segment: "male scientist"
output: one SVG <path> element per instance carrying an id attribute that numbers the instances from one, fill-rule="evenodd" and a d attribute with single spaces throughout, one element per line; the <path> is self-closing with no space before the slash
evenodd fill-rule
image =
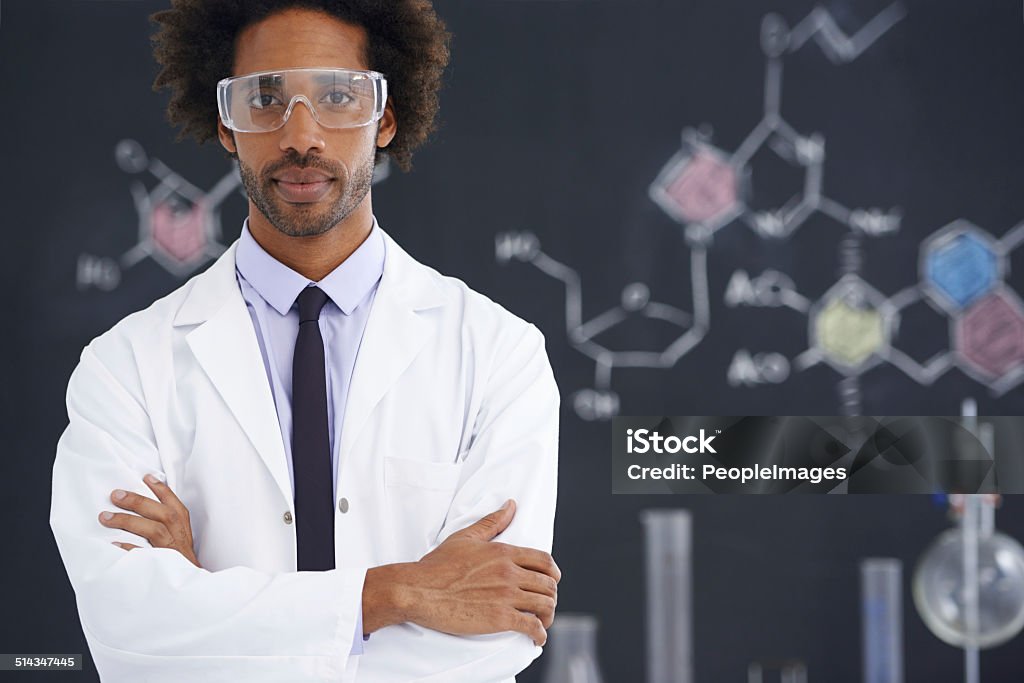
<path id="1" fill-rule="evenodd" d="M 553 617 L 560 573 L 550 555 L 555 510 L 559 397 L 539 330 L 459 282 L 413 260 L 375 221 L 371 201 L 372 171 L 384 153 L 402 170 L 433 127 L 441 78 L 448 58 L 448 34 L 427 0 L 323 0 L 317 1 L 178 0 L 156 16 L 155 54 L 162 68 L 154 85 L 170 89 L 169 119 L 202 142 L 216 137 L 239 165 L 250 208 L 240 236 L 210 268 L 142 311 L 130 315 L 86 346 L 67 386 L 68 425 L 56 446 L 50 524 L 75 592 L 83 632 L 104 681 L 395 682 L 509 682 L 538 655 Z"/>

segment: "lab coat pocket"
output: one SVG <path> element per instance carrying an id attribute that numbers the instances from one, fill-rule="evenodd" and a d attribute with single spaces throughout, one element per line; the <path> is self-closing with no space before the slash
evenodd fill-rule
<path id="1" fill-rule="evenodd" d="M 453 491 L 457 484 L 461 469 L 461 462 L 457 464 L 430 462 L 389 456 L 385 458 L 385 482 L 388 487 L 409 487 L 434 491 L 447 492 Z"/>
<path id="2" fill-rule="evenodd" d="M 397 561 L 417 560 L 432 547 L 443 525 L 455 494 L 462 469 L 462 464 L 429 462 L 397 457 L 385 457 L 385 483 L 390 510 L 397 515 L 396 523 L 391 527 L 400 538 L 396 539 L 403 555 L 411 550 L 411 554 Z"/>

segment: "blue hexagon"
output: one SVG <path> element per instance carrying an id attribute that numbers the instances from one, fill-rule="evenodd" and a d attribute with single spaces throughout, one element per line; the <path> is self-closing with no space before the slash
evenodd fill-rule
<path id="1" fill-rule="evenodd" d="M 999 278 L 998 258 L 988 243 L 980 236 L 972 232 L 962 232 L 929 245 L 925 260 L 925 276 L 937 290 L 960 308 L 965 307 L 991 290 Z"/>

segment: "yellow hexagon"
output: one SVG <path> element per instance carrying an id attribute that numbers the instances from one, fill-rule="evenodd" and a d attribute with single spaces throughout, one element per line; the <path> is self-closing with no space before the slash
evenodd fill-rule
<path id="1" fill-rule="evenodd" d="M 844 301 L 836 299 L 827 304 L 816 320 L 817 337 L 824 352 L 837 361 L 851 367 L 859 365 L 884 346 L 885 342 L 882 316 L 878 311 L 870 308 L 856 308 Z"/>

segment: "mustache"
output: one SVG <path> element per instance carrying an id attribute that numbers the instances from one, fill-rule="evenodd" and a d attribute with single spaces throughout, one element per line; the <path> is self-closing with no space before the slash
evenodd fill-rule
<path id="1" fill-rule="evenodd" d="M 303 155 L 291 150 L 285 157 L 265 168 L 261 175 L 266 179 L 281 170 L 295 168 L 302 169 L 311 168 L 323 171 L 335 178 L 342 177 L 344 172 L 342 168 L 331 163 L 316 154 Z"/>

